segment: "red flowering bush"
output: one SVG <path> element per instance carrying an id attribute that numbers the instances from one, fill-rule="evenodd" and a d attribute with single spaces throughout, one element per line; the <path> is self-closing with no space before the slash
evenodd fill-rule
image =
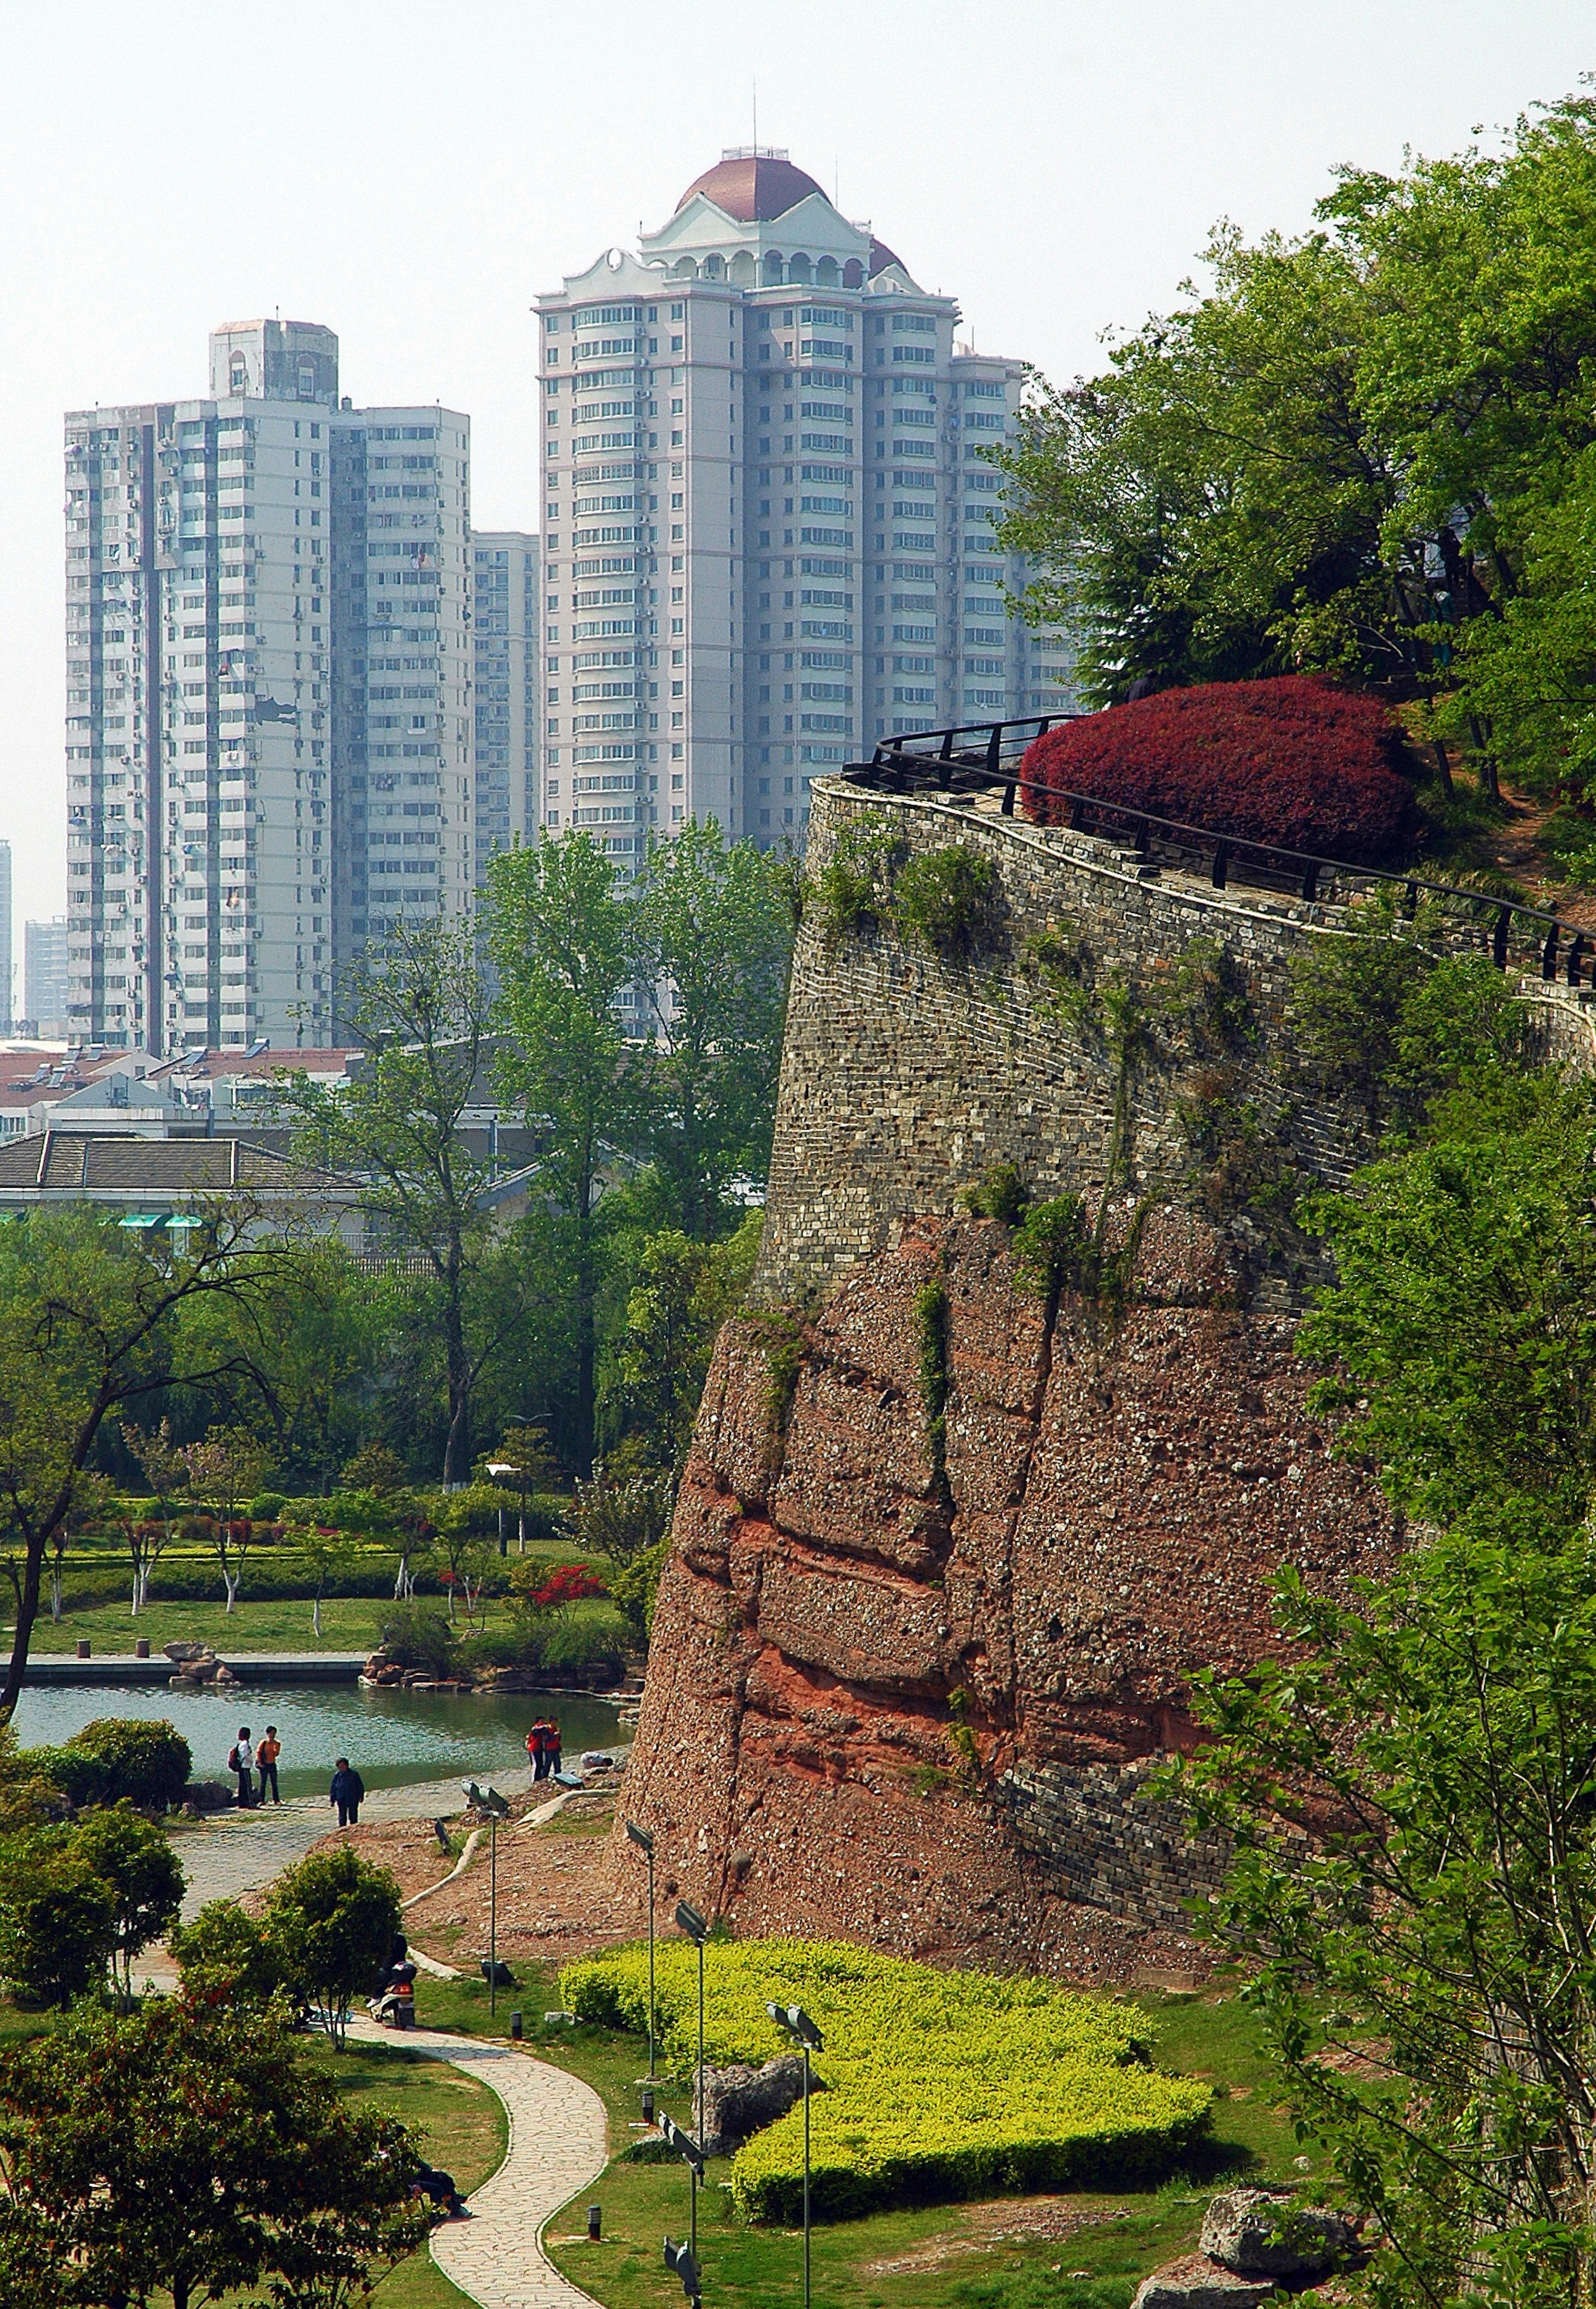
<path id="1" fill-rule="evenodd" d="M 558 1566 L 542 1580 L 530 1566 L 519 1579 L 512 1571 L 511 1584 L 530 1608 L 537 1612 L 556 1612 L 574 1603 L 605 1595 L 608 1591 L 603 1580 L 586 1565 L 579 1563 Z"/>
<path id="2" fill-rule="evenodd" d="M 1032 742 L 1022 765 L 1024 807 L 1041 824 L 1068 824 L 1071 804 L 1058 797 L 1070 792 L 1221 834 L 1359 864 L 1385 863 L 1401 855 L 1418 828 L 1418 814 L 1410 786 L 1394 765 L 1397 739 L 1391 715 L 1376 700 L 1343 694 L 1315 679 L 1287 677 L 1175 689 L 1056 727 Z"/>

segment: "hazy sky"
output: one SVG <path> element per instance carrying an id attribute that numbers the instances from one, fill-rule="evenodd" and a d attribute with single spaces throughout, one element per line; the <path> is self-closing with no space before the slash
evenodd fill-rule
<path id="1" fill-rule="evenodd" d="M 1596 9 L 1557 0 L 259 0 L 235 11 L 152 0 L 0 0 L 0 834 L 13 843 L 20 1003 L 21 920 L 64 907 L 62 413 L 68 406 L 201 394 L 211 326 L 275 310 L 339 332 L 343 387 L 358 403 L 440 400 L 473 416 L 476 523 L 534 527 L 531 297 L 669 214 L 684 186 L 731 144 L 759 141 L 782 146 L 892 246 L 924 286 L 958 295 L 979 348 L 1027 358 L 1057 377 L 1097 363 L 1099 337 L 1170 303 L 1216 219 L 1299 230 L 1340 160 L 1396 169 L 1404 151 L 1446 151 L 1573 88 L 1596 60 Z"/>

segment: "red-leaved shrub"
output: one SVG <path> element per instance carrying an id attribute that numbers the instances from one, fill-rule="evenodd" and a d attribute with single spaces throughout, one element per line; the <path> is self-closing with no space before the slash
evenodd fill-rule
<path id="1" fill-rule="evenodd" d="M 1390 713 L 1375 699 L 1345 695 L 1314 679 L 1288 677 L 1173 689 L 1059 726 L 1035 740 L 1024 757 L 1022 796 L 1027 813 L 1043 824 L 1068 824 L 1071 804 L 1058 797 L 1071 792 L 1217 833 L 1357 864 L 1388 863 L 1399 858 L 1416 831 L 1419 817 L 1410 783 L 1392 765 L 1397 738 Z"/>

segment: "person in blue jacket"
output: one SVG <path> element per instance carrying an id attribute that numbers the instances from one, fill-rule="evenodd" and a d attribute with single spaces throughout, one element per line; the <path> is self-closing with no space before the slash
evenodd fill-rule
<path id="1" fill-rule="evenodd" d="M 353 1769 L 346 1757 L 339 1757 L 330 1786 L 329 1803 L 337 1808 L 339 1828 L 358 1824 L 360 1804 L 365 1794 L 363 1783 L 358 1772 Z"/>

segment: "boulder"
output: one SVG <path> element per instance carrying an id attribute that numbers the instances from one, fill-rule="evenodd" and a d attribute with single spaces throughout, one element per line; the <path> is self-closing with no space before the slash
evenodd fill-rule
<path id="1" fill-rule="evenodd" d="M 190 1782 L 184 1789 L 182 1801 L 185 1812 L 202 1813 L 230 1808 L 233 1802 L 233 1792 L 226 1784 L 206 1780 Z"/>
<path id="2" fill-rule="evenodd" d="M 1200 2240 L 1202 2253 L 1240 2275 L 1281 2280 L 1317 2278 L 1330 2271 L 1355 2244 L 1351 2227 L 1340 2215 L 1327 2208 L 1296 2204 L 1288 2192 L 1244 2187 L 1223 2193 L 1212 2200 L 1204 2217 Z"/>
<path id="3" fill-rule="evenodd" d="M 1274 2289 L 1273 2279 L 1243 2276 L 1200 2252 L 1183 2256 L 1154 2270 L 1142 2283 L 1133 2299 L 1131 2309 L 1257 2309 Z"/>
<path id="4" fill-rule="evenodd" d="M 703 2107 L 695 2107 L 697 2139 L 708 2155 L 727 2155 L 753 2133 L 781 2117 L 802 2097 L 803 2063 L 802 2055 L 791 2054 L 775 2057 L 759 2068 L 740 2063 L 705 2071 Z M 818 2080 L 811 2078 L 811 2091 L 819 2089 Z"/>
<path id="5" fill-rule="evenodd" d="M 163 1654 L 168 1659 L 177 1664 L 190 1662 L 211 1655 L 211 1647 L 200 1641 L 171 1641 L 162 1647 Z"/>

